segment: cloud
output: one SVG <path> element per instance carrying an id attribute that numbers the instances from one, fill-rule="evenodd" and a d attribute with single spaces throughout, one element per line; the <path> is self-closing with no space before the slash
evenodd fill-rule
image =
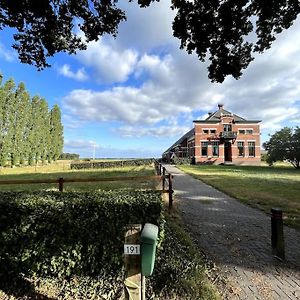
<path id="1" fill-rule="evenodd" d="M 133 138 L 146 136 L 159 137 L 176 137 L 176 136 L 185 134 L 188 130 L 190 130 L 192 126 L 191 124 L 191 127 L 177 126 L 169 126 L 147 127 L 143 127 L 125 126 L 117 129 L 115 132 L 123 137 L 133 137 Z"/>
<path id="2" fill-rule="evenodd" d="M 77 150 L 75 149 L 85 150 L 89 150 L 94 148 L 95 147 L 99 148 L 101 146 L 97 144 L 98 143 L 92 140 L 87 140 L 79 139 L 77 140 L 66 140 L 64 143 L 64 147 L 70 149 Z"/>
<path id="3" fill-rule="evenodd" d="M 75 72 L 72 71 L 70 65 L 66 64 L 64 64 L 64 65 L 58 68 L 58 73 L 66 77 L 77 80 L 78 81 L 84 81 L 88 79 L 88 77 L 86 73 L 84 68 L 81 68 L 79 69 Z"/>
<path id="4" fill-rule="evenodd" d="M 96 42 L 90 42 L 88 45 L 87 50 L 79 52 L 77 59 L 84 65 L 93 69 L 95 73 L 94 78 L 98 83 L 111 83 L 122 82 L 126 81 L 134 69 L 138 56 L 137 52 L 132 49 L 117 49 L 111 45 L 106 41 L 103 38 Z"/>
<path id="5" fill-rule="evenodd" d="M 300 64 L 298 63 L 300 55 L 300 47 L 295 41 L 300 39 L 300 20 L 297 21 L 291 29 L 281 34 L 270 50 L 263 54 L 257 55 L 256 59 L 245 72 L 239 81 L 228 77 L 223 84 L 211 83 L 207 77 L 207 63 L 200 63 L 196 55 L 189 55 L 184 51 L 178 49 L 178 43 L 171 33 L 171 21 L 175 13 L 170 11 L 168 2 L 153 5 L 160 5 L 161 10 L 155 10 L 156 6 L 145 9 L 138 8 L 140 13 L 135 16 L 132 12 L 137 12 L 136 4 L 128 4 L 128 21 L 122 23 L 117 40 L 101 39 L 98 43 L 90 44 L 87 52 L 81 52 L 78 58 L 84 65 L 94 69 L 96 78 L 101 82 L 113 83 L 112 87 L 103 86 L 98 89 L 75 89 L 67 94 L 63 99 L 64 107 L 75 117 L 83 121 L 116 122 L 121 125 L 119 133 L 123 136 L 164 136 L 168 129 L 161 124 L 165 122 L 174 122 L 174 128 L 187 126 L 187 120 L 192 125 L 190 118 L 182 119 L 182 114 L 191 115 L 195 113 L 202 118 L 207 112 L 217 110 L 217 103 L 224 102 L 225 108 L 248 119 L 261 119 L 263 130 L 276 129 L 290 119 L 299 119 L 299 108 L 295 104 L 300 98 L 300 86 L 297 81 L 300 76 Z M 162 17 L 166 14 L 166 20 Z M 158 39 L 154 39 L 157 33 Z"/>
<path id="6" fill-rule="evenodd" d="M 11 50 L 6 49 L 4 45 L 0 43 L 0 57 L 4 59 L 9 62 L 13 62 L 15 59 L 15 53 Z"/>
<path id="7" fill-rule="evenodd" d="M 80 154 L 80 157 L 90 157 L 90 158 L 94 156 L 98 158 L 107 158 L 105 157 L 114 158 L 145 158 L 160 157 L 160 149 L 149 149 L 149 147 L 141 148 L 124 148 L 120 147 L 116 148 L 107 146 L 101 146 L 94 141 L 89 140 L 85 140 L 79 139 L 81 140 L 69 140 L 65 141 L 64 146 L 64 152 L 72 153 L 76 153 Z M 94 151 L 94 145 L 96 145 L 95 152 Z"/>

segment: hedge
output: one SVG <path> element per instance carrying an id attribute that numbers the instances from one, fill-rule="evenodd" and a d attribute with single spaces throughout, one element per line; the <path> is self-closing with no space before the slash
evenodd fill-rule
<path id="1" fill-rule="evenodd" d="M 21 273 L 27 275 L 35 274 L 43 276 L 55 276 L 66 278 L 75 275 L 91 276 L 119 272 L 123 265 L 122 257 L 124 238 L 124 228 L 126 224 L 150 222 L 162 226 L 163 223 L 161 193 L 151 191 L 132 191 L 122 192 L 101 192 L 86 193 L 72 192 L 65 193 L 53 192 L 35 192 L 29 193 L 7 192 L 0 193 L 0 281 L 4 280 L 7 276 Z"/>
<path id="2" fill-rule="evenodd" d="M 152 164 L 154 160 L 152 159 L 139 159 L 137 160 L 127 160 L 113 161 L 93 162 L 73 163 L 70 164 L 70 168 L 73 169 L 86 169 L 93 168 L 98 169 L 107 168 L 111 168 L 129 166 L 135 166 L 150 165 Z"/>

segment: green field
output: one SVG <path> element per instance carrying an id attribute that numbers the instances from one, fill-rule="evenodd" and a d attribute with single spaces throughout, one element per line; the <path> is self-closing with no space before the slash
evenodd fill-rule
<path id="1" fill-rule="evenodd" d="M 5 168 L 1 169 L 0 174 L 0 181 L 11 180 L 32 180 L 57 179 L 61 177 L 65 179 L 75 179 L 95 178 L 131 176 L 150 176 L 155 175 L 154 168 L 149 166 L 127 167 L 118 168 L 98 169 L 70 170 L 70 161 L 60 161 L 51 165 L 32 167 L 27 167 Z M 78 191 L 101 190 L 130 189 L 134 190 L 139 189 L 155 189 L 158 183 L 152 180 L 136 180 L 132 181 L 97 182 L 89 183 L 64 183 L 64 191 Z M 4 185 L 0 184 L 0 191 L 27 191 L 50 190 L 58 190 L 58 184 L 24 184 Z"/>
<path id="2" fill-rule="evenodd" d="M 282 208 L 284 215 L 284 223 L 300 229 L 300 171 L 288 166 L 281 165 L 272 167 L 264 166 L 241 166 L 209 165 L 199 165 L 197 166 L 179 166 L 180 169 L 191 175 L 239 200 L 263 211 L 269 214 L 272 207 L 277 207 Z"/>

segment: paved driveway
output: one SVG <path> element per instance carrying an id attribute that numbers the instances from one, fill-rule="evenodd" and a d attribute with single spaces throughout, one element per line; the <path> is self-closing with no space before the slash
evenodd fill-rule
<path id="1" fill-rule="evenodd" d="M 300 232 L 288 227 L 284 227 L 286 260 L 282 262 L 272 256 L 271 249 L 271 232 L 270 217 L 263 213 L 239 202 L 223 193 L 184 173 L 174 166 L 165 165 L 167 171 L 174 175 L 174 183 L 175 199 L 182 214 L 183 219 L 187 227 L 196 239 L 199 247 L 221 270 L 228 278 L 230 288 L 226 295 L 223 295 L 225 299 L 300 299 Z"/>

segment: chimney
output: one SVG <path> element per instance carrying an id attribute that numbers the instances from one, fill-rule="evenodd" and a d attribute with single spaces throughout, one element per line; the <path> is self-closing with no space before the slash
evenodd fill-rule
<path id="1" fill-rule="evenodd" d="M 224 105 L 222 104 L 218 104 L 218 108 L 221 109 L 222 109 Z"/>

